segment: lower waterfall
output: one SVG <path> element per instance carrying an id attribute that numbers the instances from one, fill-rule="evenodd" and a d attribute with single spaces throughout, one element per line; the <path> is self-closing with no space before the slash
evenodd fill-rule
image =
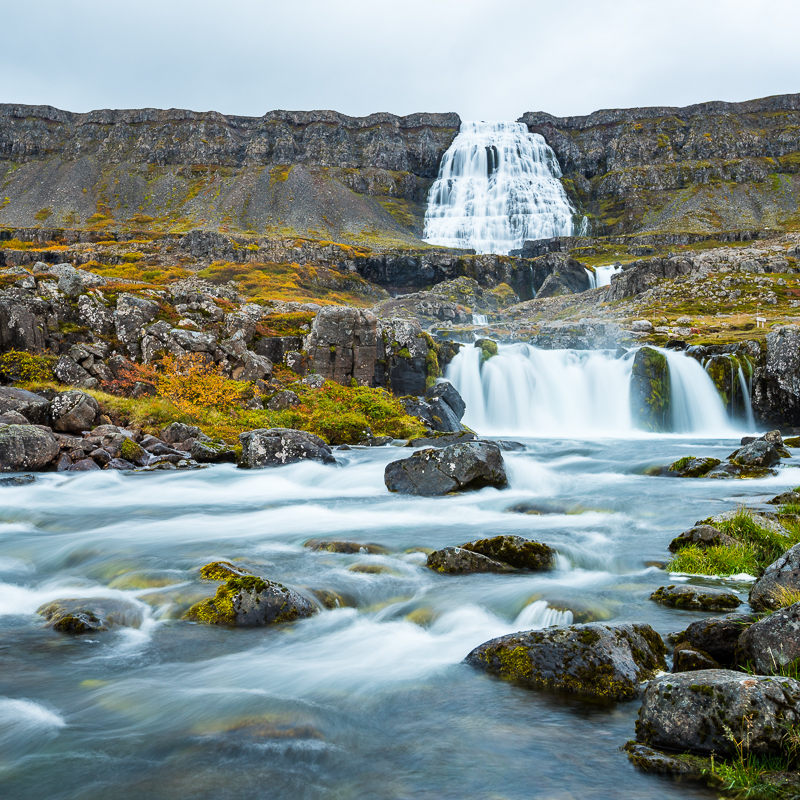
<path id="1" fill-rule="evenodd" d="M 639 435 L 630 412 L 629 393 L 634 351 L 618 359 L 612 351 L 541 350 L 526 344 L 499 345 L 499 353 L 481 364 L 481 349 L 464 346 L 447 368 L 446 376 L 460 392 L 466 404 L 464 424 L 483 434 L 582 437 Z M 733 437 L 746 421 L 737 424 L 729 419 L 724 405 L 712 381 L 700 363 L 680 352 L 662 350 L 669 364 L 673 432 L 714 437 Z"/>

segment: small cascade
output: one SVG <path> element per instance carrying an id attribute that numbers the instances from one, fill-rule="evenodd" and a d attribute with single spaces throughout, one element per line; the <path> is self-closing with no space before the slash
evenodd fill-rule
<path id="1" fill-rule="evenodd" d="M 446 376 L 460 392 L 466 403 L 464 424 L 484 434 L 583 437 L 641 435 L 631 416 L 629 395 L 634 350 L 621 358 L 611 351 L 543 350 L 521 344 L 499 345 L 498 354 L 481 363 L 482 353 L 479 348 L 464 346 L 448 367 Z M 698 362 L 680 352 L 661 350 L 668 360 L 674 432 L 717 437 L 728 437 L 736 435 L 721 399 L 710 377 Z"/>
<path id="2" fill-rule="evenodd" d="M 472 324 L 478 326 L 487 326 L 488 322 L 487 316 L 482 314 L 476 314 L 472 313 Z"/>
<path id="3" fill-rule="evenodd" d="M 605 287 L 610 285 L 612 276 L 620 273 L 622 268 L 619 266 L 610 265 L 595 267 L 594 272 L 588 270 L 592 288 L 598 288 Z"/>
<path id="4" fill-rule="evenodd" d="M 471 248 L 480 253 L 507 254 L 510 250 L 522 248 L 523 241 L 576 234 L 574 219 L 575 212 L 559 180 L 561 172 L 555 153 L 540 135 L 529 133 L 525 124 L 513 122 L 463 122 L 459 133 L 442 159 L 438 178 L 430 189 L 423 238 L 433 244 L 458 248 Z"/>
<path id="5" fill-rule="evenodd" d="M 751 394 L 751 386 L 744 374 L 742 367 L 738 366 L 738 379 L 742 397 L 744 401 L 744 414 L 746 429 L 749 431 L 756 431 L 756 425 L 752 409 Z"/>

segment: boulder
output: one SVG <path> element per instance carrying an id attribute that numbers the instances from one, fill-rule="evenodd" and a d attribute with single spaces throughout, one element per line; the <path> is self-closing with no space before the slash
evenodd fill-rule
<path id="1" fill-rule="evenodd" d="M 789 549 L 779 558 L 767 567 L 764 573 L 755 583 L 752 587 L 749 596 L 750 605 L 755 610 L 773 610 L 782 606 L 781 595 L 783 591 L 800 592 L 800 543 Z"/>
<path id="2" fill-rule="evenodd" d="M 436 383 L 426 391 L 426 399 L 431 400 L 435 398 L 441 398 L 449 407 L 459 421 L 463 418 L 466 410 L 466 405 L 462 397 L 450 381 L 442 380 Z"/>
<path id="3" fill-rule="evenodd" d="M 666 774 L 687 777 L 702 778 L 704 765 L 699 758 L 684 755 L 680 756 L 664 753 L 649 747 L 629 741 L 624 747 L 630 762 L 639 769 L 645 772 L 659 774 Z"/>
<path id="4" fill-rule="evenodd" d="M 159 306 L 153 302 L 128 293 L 122 293 L 118 298 L 114 319 L 117 337 L 127 349 L 129 354 L 134 357 L 138 356 L 141 350 L 139 343 L 143 333 L 144 326 L 153 321 L 159 310 Z"/>
<path id="5" fill-rule="evenodd" d="M 97 299 L 88 295 L 81 295 L 78 299 L 78 314 L 82 323 L 99 335 L 103 336 L 111 332 L 114 328 L 114 317 L 112 312 L 107 308 Z"/>
<path id="6" fill-rule="evenodd" d="M 633 363 L 630 386 L 630 405 L 632 418 L 637 426 L 645 430 L 656 432 L 666 432 L 670 430 L 670 379 L 668 363 L 664 354 L 650 347 L 642 347 L 636 353 Z"/>
<path id="7" fill-rule="evenodd" d="M 427 447 L 443 448 L 455 444 L 459 444 L 467 442 L 476 441 L 478 437 L 473 433 L 466 430 L 460 433 L 453 433 L 418 437 L 408 441 L 406 447 L 416 448 Z M 498 443 L 494 443 L 499 446 L 501 450 L 505 449 Z"/>
<path id="8" fill-rule="evenodd" d="M 488 486 L 500 488 L 507 486 L 507 478 L 501 451 L 495 444 L 476 441 L 453 445 L 441 449 L 431 448 L 424 449 L 405 459 L 389 463 L 385 469 L 384 480 L 389 491 L 424 496 L 440 496 L 456 490 L 478 489 Z"/>
<path id="9" fill-rule="evenodd" d="M 0 296 L 0 352 L 6 352 L 11 350 L 34 353 L 43 353 L 45 346 L 45 339 L 46 321 L 34 315 L 26 306 L 12 298 Z"/>
<path id="10" fill-rule="evenodd" d="M 91 457 L 85 457 L 75 462 L 69 467 L 69 471 L 89 471 L 100 470 L 101 468 Z"/>
<path id="11" fill-rule="evenodd" d="M 207 437 L 197 439 L 192 443 L 190 451 L 191 458 L 200 463 L 236 463 L 236 454 L 234 449 L 225 442 L 221 440 L 215 441 Z"/>
<path id="12" fill-rule="evenodd" d="M 15 411 L 8 411 L 0 414 L 0 424 L 11 425 L 11 424 L 20 425 L 29 424 L 29 420 L 19 412 Z"/>
<path id="13" fill-rule="evenodd" d="M 204 565 L 200 570 L 199 574 L 202 579 L 216 581 L 226 581 L 231 578 L 248 576 L 253 574 L 249 569 L 236 565 L 226 561 L 217 561 Z"/>
<path id="14" fill-rule="evenodd" d="M 654 326 L 650 321 L 643 319 L 632 321 L 631 327 L 631 331 L 639 333 L 654 333 Z"/>
<path id="15" fill-rule="evenodd" d="M 103 469 L 122 470 L 131 470 L 135 469 L 135 465 L 132 463 L 120 458 L 112 458 L 110 462 Z"/>
<path id="16" fill-rule="evenodd" d="M 650 599 L 667 606 L 689 610 L 719 611 L 732 610 L 739 606 L 741 602 L 734 593 L 719 589 L 703 588 L 685 584 L 662 586 L 652 594 Z"/>
<path id="17" fill-rule="evenodd" d="M 707 457 L 698 458 L 691 456 L 682 458 L 670 465 L 666 473 L 667 476 L 671 477 L 692 478 L 704 476 L 721 463 L 719 459 Z"/>
<path id="18" fill-rule="evenodd" d="M 748 675 L 744 673 L 717 669 L 669 675 L 652 680 L 645 690 L 636 726 L 636 740 L 646 745 L 684 751 L 728 757 L 737 757 L 736 741 L 748 740 L 750 753 L 758 756 L 781 753 L 787 725 L 800 723 L 800 682 L 787 678 Z"/>
<path id="19" fill-rule="evenodd" d="M 0 390 L 0 414 L 5 414 L 9 412 L 15 412 L 22 415 L 26 421 L 36 425 L 50 425 L 50 403 L 46 398 L 32 392 L 23 389 L 2 386 Z"/>
<path id="20" fill-rule="evenodd" d="M 767 501 L 769 504 L 778 505 L 785 505 L 789 504 L 796 505 L 800 505 L 800 492 L 794 491 L 787 491 Z"/>
<path id="21" fill-rule="evenodd" d="M 348 541 L 326 540 L 311 539 L 305 542 L 303 546 L 309 548 L 313 551 L 320 551 L 344 554 L 375 554 L 384 555 L 389 553 L 388 549 L 380 545 L 367 543 L 368 544 Z"/>
<path id="22" fill-rule="evenodd" d="M 59 455 L 60 447 L 57 439 L 51 432 L 32 425 L 0 425 L 0 472 L 7 472 L 28 470 L 39 471 L 44 470 L 52 466 Z"/>
<path id="23" fill-rule="evenodd" d="M 199 427 L 187 425 L 183 423 L 173 422 L 160 431 L 160 438 L 164 441 L 171 444 L 181 443 L 189 439 L 197 438 L 201 435 L 201 431 Z"/>
<path id="24" fill-rule="evenodd" d="M 732 463 L 746 467 L 751 467 L 765 469 L 769 469 L 780 462 L 781 457 L 774 444 L 766 440 L 758 439 L 733 452 L 729 457 Z"/>
<path id="25" fill-rule="evenodd" d="M 294 392 L 286 390 L 278 392 L 269 399 L 266 405 L 269 410 L 276 411 L 283 410 L 298 406 L 301 402 L 299 396 Z"/>
<path id="26" fill-rule="evenodd" d="M 312 615 L 316 610 L 315 605 L 295 591 L 277 583 L 254 576 L 231 577 L 218 588 L 215 596 L 192 606 L 186 614 L 187 619 L 201 623 L 245 627 L 268 625 L 292 621 Z"/>
<path id="27" fill-rule="evenodd" d="M 55 431 L 78 433 L 90 430 L 99 414 L 99 405 L 93 397 L 81 391 L 73 390 L 57 394 L 51 402 L 52 427 Z"/>
<path id="28" fill-rule="evenodd" d="M 771 614 L 755 622 L 744 630 L 738 641 L 736 656 L 739 665 L 749 665 L 757 674 L 764 675 L 779 674 L 783 668 L 787 667 L 800 658 L 800 601 L 790 606 L 776 610 Z"/>
<path id="29" fill-rule="evenodd" d="M 239 437 L 242 447 L 242 455 L 237 467 L 246 469 L 270 467 L 290 464 L 305 460 L 313 460 L 328 464 L 334 464 L 335 460 L 329 447 L 321 438 L 306 432 L 282 428 L 272 428 L 270 429 L 258 429 L 242 433 Z"/>
<path id="30" fill-rule="evenodd" d="M 689 643 L 685 642 L 680 644 L 675 648 L 673 656 L 673 667 L 672 672 L 677 673 L 710 669 L 718 669 L 722 666 L 709 654 L 700 649 L 693 648 Z"/>
<path id="31" fill-rule="evenodd" d="M 429 402 L 430 428 L 435 431 L 446 433 L 458 433 L 466 430 L 464 426 L 461 424 L 457 415 L 442 397 L 434 397 Z"/>
<path id="32" fill-rule="evenodd" d="M 610 700 L 632 699 L 638 694 L 640 684 L 665 668 L 665 647 L 661 637 L 647 624 L 624 624 L 610 625 L 594 622 L 561 628 L 552 627 L 541 630 L 516 633 L 494 639 L 475 648 L 464 660 L 474 667 L 534 689 L 554 690 Z"/>
<path id="33" fill-rule="evenodd" d="M 446 547 L 430 554 L 427 559 L 427 567 L 437 572 L 449 574 L 482 573 L 502 573 L 515 571 L 512 567 L 483 555 L 458 547 Z"/>
<path id="34" fill-rule="evenodd" d="M 672 553 L 677 552 L 684 547 L 691 545 L 696 546 L 701 549 L 720 546 L 729 547 L 737 544 L 736 540 L 732 537 L 709 525 L 700 524 L 682 533 L 670 542 L 668 548 Z"/>
<path id="35" fill-rule="evenodd" d="M 42 606 L 37 611 L 53 629 L 63 633 L 80 634 L 106 630 L 116 627 L 139 627 L 143 620 L 142 606 L 137 603 L 114 598 L 58 599 Z"/>
<path id="36" fill-rule="evenodd" d="M 551 569 L 555 564 L 555 551 L 545 544 L 516 535 L 501 535 L 479 540 L 460 545 L 462 549 L 477 553 L 500 562 L 504 563 L 513 568 L 537 571 Z"/>
<path id="37" fill-rule="evenodd" d="M 749 625 L 753 623 L 758 617 L 750 614 L 731 614 L 724 617 L 711 618 L 695 621 L 679 637 L 680 641 L 686 643 L 693 649 L 705 652 L 712 658 L 724 666 L 728 667 L 734 665 L 736 648 L 739 638 Z"/>
<path id="38" fill-rule="evenodd" d="M 78 386 L 84 388 L 94 388 L 99 385 L 99 381 L 86 370 L 77 363 L 74 359 L 67 355 L 62 355 L 57 362 L 52 371 L 61 383 L 73 386 Z"/>

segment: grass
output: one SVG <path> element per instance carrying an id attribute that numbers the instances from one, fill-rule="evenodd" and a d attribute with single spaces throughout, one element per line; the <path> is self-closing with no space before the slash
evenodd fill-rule
<path id="1" fill-rule="evenodd" d="M 747 508 L 740 507 L 732 518 L 716 525 L 719 530 L 735 539 L 738 543 L 733 546 L 714 546 L 703 549 L 693 544 L 679 550 L 666 566 L 667 571 L 694 574 L 728 576 L 744 573 L 758 576 L 788 549 L 800 540 L 800 531 L 795 525 L 787 524 L 785 536 L 758 525 Z"/>

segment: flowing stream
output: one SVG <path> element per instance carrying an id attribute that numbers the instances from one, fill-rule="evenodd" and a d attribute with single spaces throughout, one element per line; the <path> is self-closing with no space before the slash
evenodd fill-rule
<path id="1" fill-rule="evenodd" d="M 430 189 L 423 238 L 430 243 L 450 247 L 475 249 L 479 253 L 507 254 L 510 250 L 521 248 L 524 241 L 573 234 L 575 212 L 560 181 L 561 171 L 555 154 L 541 135 L 529 133 L 525 124 L 514 122 L 463 122 L 459 133 L 442 159 L 438 177 Z"/>
<path id="2" fill-rule="evenodd" d="M 669 540 L 697 520 L 745 502 L 756 503 L 798 482 L 791 469 L 758 481 L 707 481 L 647 477 L 644 470 L 690 454 L 726 457 L 741 434 L 711 410 L 695 417 L 705 386 L 687 358 L 673 372 L 686 393 L 688 434 L 650 437 L 631 430 L 624 387 L 631 363 L 602 353 L 542 352 L 518 345 L 502 348 L 475 382 L 471 349 L 450 368 L 468 403 L 468 422 L 483 432 L 512 431 L 524 449 L 504 454 L 511 486 L 435 499 L 390 495 L 383 484 L 384 466 L 410 451 L 393 447 L 336 451 L 337 466 L 303 463 L 272 470 L 242 472 L 227 464 L 189 473 L 120 474 L 113 472 L 43 474 L 30 486 L 0 488 L 0 780 L 3 796 L 28 800 L 175 800 L 264 798 L 294 800 L 406 799 L 619 800 L 714 798 L 712 791 L 635 771 L 619 748 L 633 736 L 638 702 L 603 705 L 525 689 L 477 673 L 460 662 L 474 646 L 503 633 L 589 619 L 647 621 L 664 635 L 705 615 L 658 606 L 647 598 L 657 587 L 675 580 L 653 563 L 665 562 Z M 227 629 L 190 624 L 178 618 L 189 603 L 212 593 L 215 585 L 198 580 L 197 568 L 215 559 L 241 560 L 265 576 L 295 586 L 337 592 L 347 604 L 295 624 L 265 629 Z M 424 548 L 437 548 L 507 532 L 552 544 L 559 554 L 557 569 L 539 574 L 444 576 L 426 570 Z M 45 602 L 67 597 L 112 597 L 143 611 L 141 626 L 78 637 L 45 630 L 35 610 Z M 312 553 L 303 542 L 321 537 L 380 543 L 388 555 Z M 746 598 L 748 583 L 695 578 L 702 585 L 726 585 Z"/>

